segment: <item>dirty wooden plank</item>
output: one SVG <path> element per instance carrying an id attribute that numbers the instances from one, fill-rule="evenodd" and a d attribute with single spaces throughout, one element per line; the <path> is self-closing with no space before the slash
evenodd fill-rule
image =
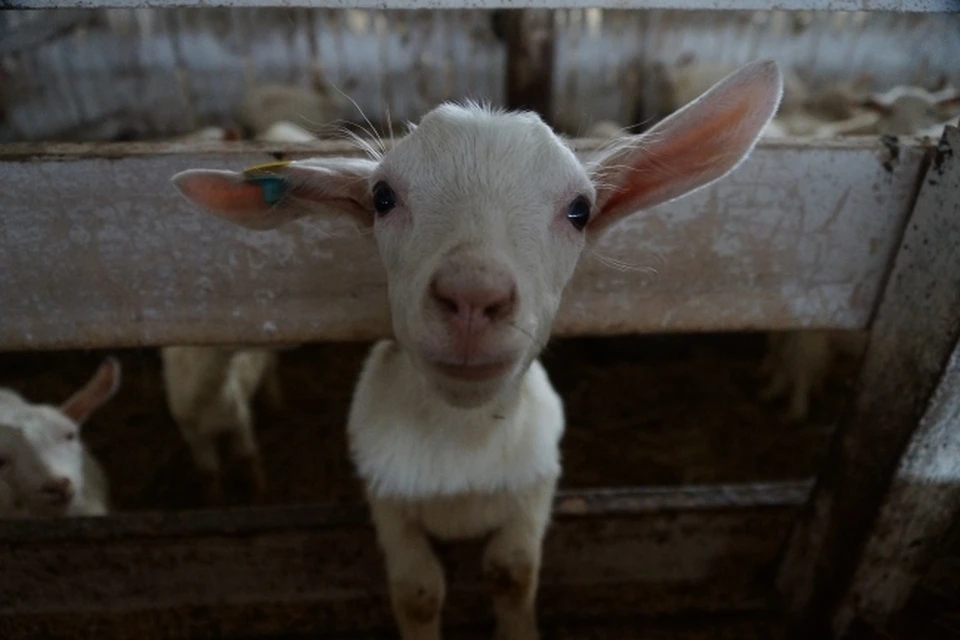
<path id="1" fill-rule="evenodd" d="M 292 157 L 344 153 L 349 147 L 332 143 L 296 146 L 226 144 L 190 147 L 175 145 L 0 145 L 0 348 L 15 349 L 206 343 L 263 343 L 376 338 L 389 332 L 384 276 L 371 239 L 342 221 L 304 220 L 275 231 L 257 233 L 235 228 L 194 210 L 173 190 L 168 178 L 180 170 L 197 167 L 243 167 L 270 159 L 279 148 Z M 889 150 L 874 140 L 835 142 L 772 141 L 762 144 L 742 167 L 712 188 L 632 217 L 586 253 L 566 293 L 555 328 L 558 335 L 812 327 L 859 328 L 866 326 L 906 216 L 924 147 L 905 143 L 888 171 Z"/>
<path id="2" fill-rule="evenodd" d="M 97 519 L 0 522 L 0 560 L 5 576 L 0 583 L 0 637 L 153 638 L 310 633 L 383 630 L 391 626 L 379 554 L 364 509 L 310 506 L 164 514 L 129 514 Z M 695 612 L 765 612 L 772 608 L 769 570 L 781 540 L 810 486 L 804 482 L 758 486 L 617 492 L 610 496 L 581 492 L 558 495 L 555 520 L 546 539 L 540 606 L 543 620 Z M 444 624 L 461 625 L 487 621 L 489 613 L 479 574 L 479 547 L 475 544 L 444 546 L 450 589 Z M 595 505 L 585 512 L 580 503 Z"/>
<path id="3" fill-rule="evenodd" d="M 721 10 L 860 11 L 922 12 L 950 13 L 959 11 L 954 0 L 545 0 L 421 0 L 201 0 L 109 0 L 0 0 L 0 9 L 48 9 L 70 7 L 93 8 L 202 7 L 314 7 L 376 9 L 498 9 L 535 8 L 542 9 L 570 8 Z"/>
<path id="4" fill-rule="evenodd" d="M 837 637 L 850 637 L 854 622 L 861 622 L 876 628 L 884 628 L 902 611 L 911 595 L 939 551 L 945 534 L 956 524 L 960 524 L 960 428 L 960 349 L 955 348 L 945 373 L 933 395 L 931 402 L 900 463 L 859 563 L 850 589 L 844 597 L 833 625 Z M 955 200 L 960 202 L 960 172 L 953 184 Z"/>
<path id="5" fill-rule="evenodd" d="M 907 605 L 889 626 L 900 632 L 896 637 L 905 640 L 916 638 L 936 638 L 940 637 L 955 638 L 960 634 L 960 616 L 958 612 L 957 604 L 960 599 L 960 521 L 945 536 L 933 562 L 921 581 L 912 592 Z"/>
<path id="6" fill-rule="evenodd" d="M 850 589 L 844 598 L 834 623 L 837 636 L 844 636 L 854 618 L 861 618 L 867 623 L 881 628 L 904 607 L 912 591 L 922 577 L 940 546 L 944 534 L 956 523 L 960 523 L 960 381 L 960 348 L 955 344 L 946 368 L 908 445 L 885 498 L 878 518 L 874 523 Z M 934 166 L 928 173 L 928 181 L 924 184 L 913 216 L 960 217 L 960 158 L 945 156 L 939 166 Z M 956 286 L 960 281 L 960 267 L 941 275 Z M 960 150 L 960 134 L 955 130 L 948 140 L 949 148 Z M 959 331 L 957 327 L 947 325 L 955 336 Z M 936 313 L 936 306 L 928 309 Z"/>
<path id="7" fill-rule="evenodd" d="M 552 123 L 555 58 L 555 17 L 553 12 L 546 10 L 525 9 L 506 12 L 504 23 L 506 46 L 506 107 L 515 110 L 528 110 L 536 112 L 548 123 Z"/>
<path id="8" fill-rule="evenodd" d="M 960 177 L 960 131 L 949 127 L 926 174 L 880 303 L 854 396 L 839 422 L 837 434 L 810 504 L 792 534 L 779 578 L 790 613 L 798 618 L 797 637 L 824 637 L 860 560 L 864 544 L 872 534 L 883 545 L 884 526 L 894 527 L 892 545 L 910 544 L 895 535 L 910 531 L 910 513 L 897 514 L 901 524 L 876 519 L 886 491 L 894 481 L 892 501 L 905 489 L 894 480 L 897 466 L 943 461 L 912 450 L 907 454 L 922 457 L 901 459 L 922 416 L 929 411 L 935 425 L 938 412 L 949 411 L 949 400 L 932 396 L 960 334 L 960 202 L 957 196 Z M 944 499 L 940 507 L 947 508 L 955 499 L 956 486 L 945 492 L 932 487 L 923 495 L 927 505 L 912 505 L 921 519 L 925 509 L 938 510 L 937 499 Z M 897 555 L 908 573 L 913 562 L 921 565 L 922 549 L 917 556 L 887 547 L 887 568 L 897 569 Z M 885 585 L 879 582 L 872 597 L 863 602 L 866 607 L 876 606 L 882 614 Z M 942 514 L 929 513 L 926 525 L 932 535 L 941 525 Z M 928 474 L 957 468 L 955 462 L 924 470 Z M 889 603 L 895 607 L 899 597 L 895 593 Z M 946 386 L 955 383 L 948 377 Z M 870 564 L 879 560 L 867 557 Z"/>

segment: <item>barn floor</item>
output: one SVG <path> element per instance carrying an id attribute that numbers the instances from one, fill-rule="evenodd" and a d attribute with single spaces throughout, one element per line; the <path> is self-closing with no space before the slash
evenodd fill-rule
<path id="1" fill-rule="evenodd" d="M 724 335 L 657 336 L 555 340 L 542 358 L 567 407 L 568 427 L 564 442 L 564 487 L 774 481 L 805 478 L 815 474 L 848 385 L 845 379 L 836 379 L 816 403 L 807 425 L 786 425 L 776 407 L 758 402 L 756 371 L 764 350 L 761 335 L 732 334 Z M 344 428 L 351 390 L 369 344 L 312 344 L 281 355 L 281 373 L 286 405 L 278 411 L 258 401 L 258 431 L 269 481 L 265 504 L 281 504 L 357 500 L 360 494 L 346 452 Z M 165 406 L 157 351 L 144 349 L 116 351 L 124 367 L 124 383 L 117 397 L 94 416 L 83 435 L 109 475 L 117 510 L 178 509 L 202 506 L 199 478 Z M 14 388 L 33 401 L 57 402 L 69 396 L 95 369 L 104 352 L 0 353 L 0 385 Z M 227 482 L 230 503 L 244 503 L 243 486 L 235 479 Z"/>

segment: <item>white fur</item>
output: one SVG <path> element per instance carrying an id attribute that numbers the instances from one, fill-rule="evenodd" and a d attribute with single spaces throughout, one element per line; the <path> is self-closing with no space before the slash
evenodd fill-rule
<path id="1" fill-rule="evenodd" d="M 382 341 L 373 348 L 359 378 L 349 418 L 349 432 L 352 456 L 360 476 L 366 481 L 373 495 L 382 498 L 395 497 L 422 498 L 467 493 L 487 493 L 525 489 L 544 479 L 556 479 L 561 475 L 558 444 L 564 428 L 563 405 L 539 362 L 534 362 L 520 380 L 516 390 L 478 408 L 458 409 L 434 400 L 433 392 L 402 350 L 393 341 Z"/>
<path id="2" fill-rule="evenodd" d="M 582 192 L 592 200 L 596 194 L 586 172 L 566 145 L 533 114 L 509 114 L 445 105 L 426 115 L 414 133 L 399 142 L 381 162 L 370 181 L 386 180 L 394 185 L 404 205 L 378 221 L 373 230 L 387 274 L 394 329 L 398 342 L 407 350 L 418 369 L 429 377 L 440 394 L 458 404 L 480 404 L 514 384 L 547 340 L 551 322 L 584 243 L 584 235 L 575 231 L 563 217 L 569 201 Z M 518 309 L 512 323 L 494 326 L 473 356 L 476 363 L 506 359 L 516 362 L 510 374 L 488 385 L 452 385 L 429 369 L 428 361 L 448 361 L 454 348 L 442 316 L 436 312 L 428 295 L 430 281 L 443 268 L 454 266 L 477 270 L 480 264 L 509 272 L 517 284 Z M 506 165 L 491 160 L 508 157 L 516 161 Z"/>
<path id="3" fill-rule="evenodd" d="M 229 436 L 235 454 L 249 464 L 257 490 L 262 489 L 259 449 L 254 430 L 252 399 L 265 381 L 275 386 L 276 382 L 267 378 L 276 375 L 277 355 L 269 349 L 237 349 L 214 347 L 177 346 L 162 348 L 163 377 L 168 407 L 191 451 L 197 465 L 208 477 L 211 493 L 219 495 L 221 463 L 216 440 L 221 436 Z M 270 388 L 274 394 L 279 391 L 274 386 Z"/>
<path id="4" fill-rule="evenodd" d="M 82 443 L 79 426 L 54 406 L 29 403 L 12 391 L 4 389 L 0 391 L 0 455 L 6 462 L 0 469 L 0 478 L 7 486 L 24 511 L 31 515 L 60 516 L 103 515 L 109 511 L 109 489 L 106 477 L 100 465 Z M 43 489 L 48 482 L 66 479 L 73 485 L 74 497 L 66 503 L 53 503 Z"/>

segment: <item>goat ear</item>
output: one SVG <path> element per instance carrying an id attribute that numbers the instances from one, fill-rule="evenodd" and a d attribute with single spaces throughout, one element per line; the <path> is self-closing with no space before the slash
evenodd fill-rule
<path id="1" fill-rule="evenodd" d="M 93 412 L 114 396 L 119 388 L 121 380 L 121 368 L 118 360 L 109 356 L 101 365 L 89 382 L 61 405 L 60 411 L 69 418 L 79 425 L 84 423 Z"/>
<path id="2" fill-rule="evenodd" d="M 597 211 L 587 228 L 595 232 L 611 226 L 630 213 L 667 202 L 714 182 L 736 168 L 751 151 L 764 128 L 776 112 L 782 95 L 782 78 L 775 61 L 762 61 L 747 65 L 722 80 L 697 99 L 665 119 L 646 133 L 622 138 L 590 168 L 597 190 Z"/>
<path id="3" fill-rule="evenodd" d="M 314 214 L 349 214 L 366 226 L 373 222 L 372 200 L 366 181 L 378 164 L 373 161 L 358 159 L 315 159 L 296 162 L 282 162 L 250 168 L 242 173 L 212 170 L 189 170 L 176 174 L 172 180 L 177 189 L 190 201 L 215 216 L 237 225 L 256 230 L 272 229 L 302 216 Z"/>

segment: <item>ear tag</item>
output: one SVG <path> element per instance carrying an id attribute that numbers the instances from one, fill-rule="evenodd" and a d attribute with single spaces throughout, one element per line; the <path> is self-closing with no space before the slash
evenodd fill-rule
<path id="1" fill-rule="evenodd" d="M 281 177 L 269 174 L 271 170 L 285 167 L 289 165 L 291 161 L 279 161 L 254 166 L 248 168 L 243 171 L 245 182 L 259 185 L 262 189 L 262 195 L 264 202 L 268 205 L 272 206 L 280 202 L 286 191 L 285 179 Z"/>

